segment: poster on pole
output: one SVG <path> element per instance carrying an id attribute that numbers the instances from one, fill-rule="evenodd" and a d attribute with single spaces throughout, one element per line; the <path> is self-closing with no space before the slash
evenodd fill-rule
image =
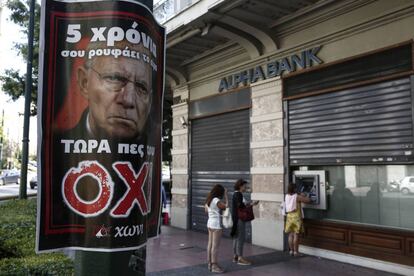
<path id="1" fill-rule="evenodd" d="M 165 57 L 165 30 L 156 21 L 148 8 L 133 1 L 97 1 L 43 0 L 42 5 L 40 51 L 38 115 L 39 153 L 38 190 L 37 252 L 47 252 L 65 248 L 92 251 L 111 252 L 133 250 L 145 245 L 148 238 L 155 237 L 158 233 L 160 212 L 161 158 L 161 136 Z"/>

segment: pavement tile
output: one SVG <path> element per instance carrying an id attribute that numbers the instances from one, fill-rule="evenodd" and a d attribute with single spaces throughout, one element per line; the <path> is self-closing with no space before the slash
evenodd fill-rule
<path id="1" fill-rule="evenodd" d="M 248 243 L 245 244 L 245 256 L 254 264 L 251 266 L 241 266 L 232 262 L 232 240 L 228 238 L 223 238 L 220 245 L 219 264 L 226 272 L 222 275 L 248 276 L 252 275 L 256 276 L 279 275 L 299 276 L 303 275 L 328 276 L 389 276 L 394 274 L 384 272 L 311 256 L 291 257 L 286 253 L 252 245 Z M 147 275 L 152 276 L 194 276 L 213 275 L 207 270 L 206 251 L 206 247 L 208 238 L 207 234 L 191 231 L 186 231 L 170 227 L 163 227 L 161 236 L 148 242 L 147 251 Z"/>

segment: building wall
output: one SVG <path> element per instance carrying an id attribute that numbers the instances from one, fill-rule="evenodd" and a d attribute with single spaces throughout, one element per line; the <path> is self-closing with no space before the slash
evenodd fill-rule
<path id="1" fill-rule="evenodd" d="M 2 20 L 3 6 L 2 0 L 0 0 L 0 35 L 1 37 L 2 29 Z"/>
<path id="2" fill-rule="evenodd" d="M 349 57 L 412 39 L 414 35 L 412 28 L 414 21 L 414 2 L 409 0 L 397 1 L 380 0 L 376 1 L 340 1 L 329 8 L 278 26 L 275 34 L 279 48 L 276 52 L 253 60 L 249 59 L 247 53 L 238 47 L 228 47 L 216 54 L 210 55 L 185 67 L 189 77 L 188 85 L 190 90 L 190 100 L 194 100 L 219 93 L 218 89 L 221 78 L 252 67 L 258 65 L 264 65 L 270 61 L 296 53 L 317 46 L 322 46 L 318 56 L 326 63 Z M 348 3 L 361 2 L 365 4 L 349 4 L 344 8 L 344 2 Z"/>
<path id="3" fill-rule="evenodd" d="M 252 199 L 261 201 L 255 209 L 256 218 L 252 222 L 252 243 L 254 244 L 283 250 L 283 233 L 284 219 L 277 211 L 283 199 L 284 188 L 283 187 L 283 175 L 284 171 L 283 162 L 283 116 L 281 94 L 281 80 L 278 78 L 259 82 L 252 85 L 252 103 L 250 123 L 251 123 L 251 159 Z"/>
<path id="4" fill-rule="evenodd" d="M 172 159 L 172 171 L 171 169 L 173 187 L 172 190 L 171 225 L 179 228 L 186 229 L 188 228 L 187 221 L 187 217 L 189 212 L 188 207 L 188 147 L 189 149 L 188 140 L 188 130 L 187 126 L 182 124 L 181 118 L 188 122 L 188 90 L 185 86 L 184 87 L 174 90 L 174 96 L 181 96 L 182 102 L 172 106 L 173 124 L 173 129 L 172 134 L 173 138 Z"/>
<path id="5" fill-rule="evenodd" d="M 413 39 L 414 13 L 414 2 L 401 0 L 391 1 L 380 0 L 376 1 L 339 1 L 324 10 L 283 23 L 276 27 L 276 36 L 280 49 L 273 53 L 250 61 L 245 51 L 231 47 L 224 49 L 218 54 L 210 55 L 187 67 L 190 78 L 188 82 L 188 99 L 194 100 L 217 94 L 220 79 L 234 73 L 259 65 L 263 65 L 270 61 L 320 45 L 322 46 L 318 56 L 326 63 Z M 251 127 L 251 150 L 252 200 L 260 200 L 260 204 L 255 208 L 256 219 L 252 222 L 252 240 L 253 244 L 279 249 L 283 248 L 283 219 L 278 214 L 279 205 L 283 198 L 284 175 L 283 158 L 283 133 L 282 90 L 280 78 L 271 78 L 251 85 L 252 92 Z M 172 217 L 173 225 L 187 229 L 186 217 L 188 210 L 186 195 L 188 191 L 188 171 L 183 170 L 189 159 L 178 155 L 186 155 L 188 133 L 184 131 L 180 132 L 179 115 L 189 111 L 187 105 L 178 105 L 173 107 L 174 124 L 173 179 L 173 212 Z M 178 95 L 183 90 L 177 89 L 174 95 Z"/>

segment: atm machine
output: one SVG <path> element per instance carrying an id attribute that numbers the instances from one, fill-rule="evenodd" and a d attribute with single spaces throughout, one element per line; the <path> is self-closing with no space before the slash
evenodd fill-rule
<path id="1" fill-rule="evenodd" d="M 293 183 L 296 184 L 297 192 L 306 194 L 312 199 L 311 203 L 303 204 L 303 207 L 306 208 L 325 210 L 327 209 L 326 196 L 326 190 L 327 186 L 326 181 L 326 175 L 325 171 L 320 170 L 316 171 L 306 170 L 293 171 Z"/>

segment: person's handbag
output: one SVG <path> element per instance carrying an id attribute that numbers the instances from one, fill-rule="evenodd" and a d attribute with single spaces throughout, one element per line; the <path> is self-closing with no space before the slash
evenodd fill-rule
<path id="1" fill-rule="evenodd" d="M 238 217 L 241 220 L 246 222 L 251 221 L 254 219 L 253 207 L 251 206 L 247 206 L 244 208 L 239 208 L 237 209 Z"/>
<path id="2" fill-rule="evenodd" d="M 233 222 L 230 210 L 228 207 L 223 211 L 222 218 L 222 223 L 224 228 L 229 229 L 227 228 L 232 228 L 233 224 Z"/>
<path id="3" fill-rule="evenodd" d="M 279 207 L 279 215 L 281 216 L 285 216 L 287 215 L 286 210 L 286 205 L 284 201 L 282 202 L 281 203 Z"/>

